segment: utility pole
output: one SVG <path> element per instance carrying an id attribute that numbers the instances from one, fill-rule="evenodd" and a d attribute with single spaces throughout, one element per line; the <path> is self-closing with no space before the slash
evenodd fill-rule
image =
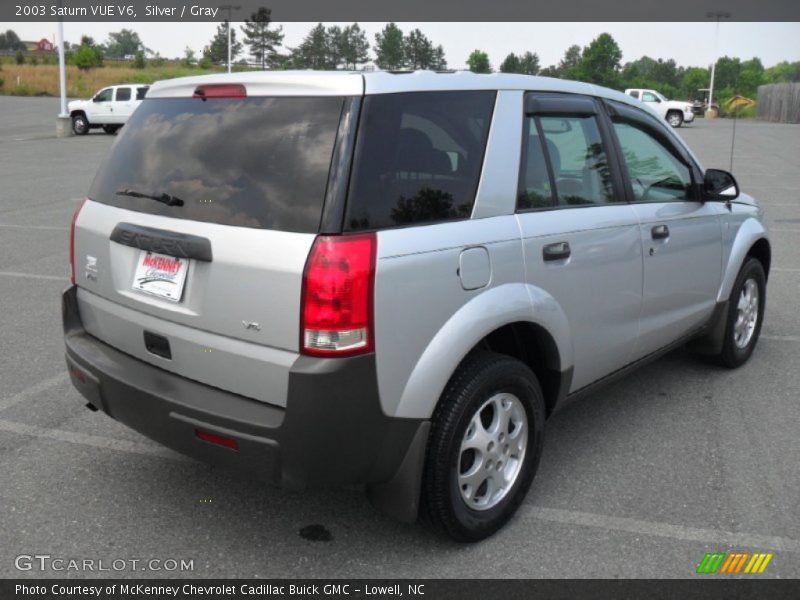
<path id="1" fill-rule="evenodd" d="M 716 63 L 718 59 L 719 49 L 719 43 L 718 39 L 719 35 L 719 23 L 722 18 L 730 18 L 732 14 L 725 12 L 708 12 L 707 17 L 716 19 L 715 36 L 714 60 L 711 69 L 711 77 L 709 91 L 708 106 L 706 110 L 707 115 L 712 109 L 713 96 L 714 92 L 715 72 Z"/>
<path id="2" fill-rule="evenodd" d="M 232 10 L 240 10 L 242 6 L 235 6 L 230 4 L 218 6 L 219 8 L 228 12 L 227 27 L 227 72 L 231 74 L 232 68 L 231 45 L 232 42 L 231 25 Z"/>

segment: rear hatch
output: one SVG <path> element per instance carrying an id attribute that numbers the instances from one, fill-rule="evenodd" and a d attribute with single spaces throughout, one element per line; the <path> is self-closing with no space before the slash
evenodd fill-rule
<path id="1" fill-rule="evenodd" d="M 302 275 L 307 256 L 319 229 L 340 123 L 350 98 L 330 90 L 306 95 L 286 95 L 286 86 L 259 86 L 259 93 L 274 94 L 253 96 L 245 85 L 206 86 L 196 95 L 197 84 L 166 89 L 153 88 L 126 125 L 97 176 L 75 224 L 75 270 L 81 316 L 88 332 L 114 347 L 170 371 L 229 391 L 284 406 L 288 371 L 298 352 Z"/>

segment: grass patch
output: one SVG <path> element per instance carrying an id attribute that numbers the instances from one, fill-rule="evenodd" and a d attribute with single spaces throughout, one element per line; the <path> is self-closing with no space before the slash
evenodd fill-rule
<path id="1" fill-rule="evenodd" d="M 225 71 L 224 67 L 213 67 L 209 69 L 193 68 L 178 64 L 166 63 L 160 66 L 141 69 L 125 66 L 111 66 L 83 71 L 72 65 L 66 66 L 67 92 L 68 97 L 90 97 L 101 88 L 111 85 L 130 83 L 149 84 L 159 80 L 185 76 L 200 75 Z M 29 96 L 46 95 L 59 96 L 59 74 L 57 65 L 20 65 L 5 63 L 2 67 L 3 76 L 0 80 L 0 94 Z"/>

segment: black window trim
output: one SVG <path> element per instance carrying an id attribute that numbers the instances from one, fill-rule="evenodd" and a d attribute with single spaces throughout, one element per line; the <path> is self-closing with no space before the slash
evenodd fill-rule
<path id="1" fill-rule="evenodd" d="M 616 138 L 600 98 L 583 94 L 527 91 L 523 100 L 522 135 L 517 193 L 515 200 L 515 214 L 547 211 L 619 206 L 625 204 L 630 204 L 632 199 L 632 189 L 619 160 Z M 598 129 L 609 163 L 613 195 L 621 200 L 613 202 L 570 205 L 559 204 L 552 165 L 539 119 L 539 115 L 554 116 L 594 116 L 598 125 Z M 536 125 L 546 163 L 551 190 L 552 206 L 533 208 L 520 208 L 518 204 L 521 192 L 523 191 L 522 182 L 523 167 L 527 159 L 527 119 L 533 119 Z M 543 105 L 529 100 L 530 97 L 549 100 L 542 113 L 534 112 L 536 107 Z M 560 102 L 563 108 L 557 111 Z"/>
<path id="2" fill-rule="evenodd" d="M 672 140 L 666 123 L 662 124 L 657 117 L 646 112 L 642 109 L 609 99 L 603 99 L 604 114 L 615 149 L 616 160 L 625 182 L 626 193 L 629 198 L 629 202 L 633 204 L 640 204 L 684 202 L 704 202 L 701 191 L 703 178 L 702 171 L 687 151 Z M 690 198 L 669 200 L 659 199 L 641 201 L 635 199 L 632 184 L 620 142 L 613 127 L 615 118 L 633 125 L 656 139 L 671 154 L 680 162 L 689 169 L 689 173 L 692 180 Z"/>

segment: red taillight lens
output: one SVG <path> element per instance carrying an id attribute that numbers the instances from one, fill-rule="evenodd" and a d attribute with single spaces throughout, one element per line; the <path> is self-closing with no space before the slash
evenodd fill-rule
<path id="1" fill-rule="evenodd" d="M 194 92 L 193 97 L 202 99 L 213 98 L 247 98 L 245 85 L 239 84 L 210 84 L 208 85 L 202 85 L 197 87 Z"/>
<path id="2" fill-rule="evenodd" d="M 75 264 L 75 226 L 80 212 L 86 201 L 85 199 L 84 199 L 74 213 L 71 221 L 70 232 L 69 258 L 71 273 L 70 282 L 75 285 L 76 280 L 75 271 L 76 273 Z"/>
<path id="3" fill-rule="evenodd" d="M 319 236 L 315 241 L 305 268 L 303 287 L 301 330 L 301 348 L 303 353 L 318 356 L 343 356 L 366 353 L 374 350 L 373 302 L 376 246 L 376 237 L 374 233 L 353 235 L 333 236 Z"/>

